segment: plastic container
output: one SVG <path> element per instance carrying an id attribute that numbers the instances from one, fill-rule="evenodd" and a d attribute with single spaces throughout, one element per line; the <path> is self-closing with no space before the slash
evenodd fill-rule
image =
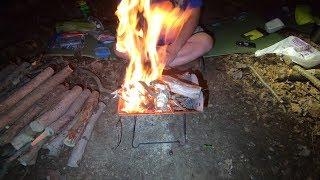
<path id="1" fill-rule="evenodd" d="M 284 23 L 278 18 L 276 18 L 266 23 L 265 24 L 265 30 L 269 33 L 273 33 L 285 27 Z"/>

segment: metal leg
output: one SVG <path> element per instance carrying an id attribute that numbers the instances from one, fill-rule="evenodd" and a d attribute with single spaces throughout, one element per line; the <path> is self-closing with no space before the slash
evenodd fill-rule
<path id="1" fill-rule="evenodd" d="M 205 73 L 206 69 L 205 64 L 205 60 L 203 56 L 202 55 L 200 62 L 200 69 L 202 73 Z"/>
<path id="2" fill-rule="evenodd" d="M 167 141 L 161 141 L 145 142 L 139 143 L 136 145 L 134 144 L 135 138 L 136 128 L 137 116 L 134 116 L 134 123 L 132 139 L 132 146 L 133 148 L 137 148 L 141 145 L 149 145 L 158 144 L 162 144 L 177 143 L 183 146 L 187 141 L 186 128 L 186 114 L 183 114 L 183 141 L 182 141 L 178 139 L 179 140 Z"/>

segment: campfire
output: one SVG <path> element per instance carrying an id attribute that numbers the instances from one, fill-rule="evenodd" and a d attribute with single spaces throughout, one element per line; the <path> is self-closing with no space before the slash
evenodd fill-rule
<path id="1" fill-rule="evenodd" d="M 143 114 L 166 113 L 170 113 L 192 111 L 202 111 L 203 105 L 203 95 L 196 76 L 190 73 L 180 74 L 172 76 L 162 75 L 164 69 L 166 65 L 165 56 L 166 46 L 158 47 L 157 45 L 160 38 L 164 39 L 164 41 L 173 37 L 180 32 L 187 19 L 190 15 L 190 11 L 188 8 L 184 10 L 174 6 L 170 3 L 151 4 L 149 0 L 122 0 L 118 7 L 116 14 L 119 20 L 117 32 L 117 40 L 116 47 L 117 51 L 127 54 L 130 60 L 127 68 L 126 73 L 122 87 L 115 92 L 119 98 L 118 110 L 119 114 Z"/>

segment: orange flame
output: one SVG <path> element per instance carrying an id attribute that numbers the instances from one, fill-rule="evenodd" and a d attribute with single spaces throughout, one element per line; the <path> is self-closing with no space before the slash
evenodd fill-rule
<path id="1" fill-rule="evenodd" d="M 160 36 L 165 39 L 175 37 L 179 32 L 190 15 L 190 9 L 183 10 L 173 6 L 170 2 L 158 4 L 151 4 L 149 0 L 122 0 L 118 6 L 116 13 L 119 20 L 119 24 L 117 30 L 117 37 L 116 50 L 128 54 L 130 61 L 126 71 L 124 82 L 122 88 L 121 96 L 124 101 L 124 103 L 122 111 L 129 113 L 144 112 L 145 110 L 142 104 L 146 103 L 146 93 L 143 87 L 138 81 L 142 81 L 148 84 L 153 81 L 160 78 L 166 63 L 164 60 L 163 53 L 159 53 L 157 49 L 157 44 Z M 150 63 L 146 63 L 147 60 Z"/>

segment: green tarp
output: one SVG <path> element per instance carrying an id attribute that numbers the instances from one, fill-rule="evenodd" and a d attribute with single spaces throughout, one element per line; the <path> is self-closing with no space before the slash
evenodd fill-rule
<path id="1" fill-rule="evenodd" d="M 247 53 L 254 52 L 259 49 L 262 49 L 271 45 L 284 39 L 280 34 L 274 33 L 265 36 L 253 41 L 256 45 L 256 48 L 249 48 L 236 46 L 236 41 L 248 41 L 244 38 L 240 36 L 247 32 L 256 28 L 264 28 L 265 21 L 253 15 L 247 15 L 246 17 L 239 19 L 234 19 L 226 21 L 220 23 L 216 26 L 207 25 L 205 28 L 214 33 L 215 43 L 213 49 L 203 57 L 209 57 L 225 55 L 236 53 Z"/>

